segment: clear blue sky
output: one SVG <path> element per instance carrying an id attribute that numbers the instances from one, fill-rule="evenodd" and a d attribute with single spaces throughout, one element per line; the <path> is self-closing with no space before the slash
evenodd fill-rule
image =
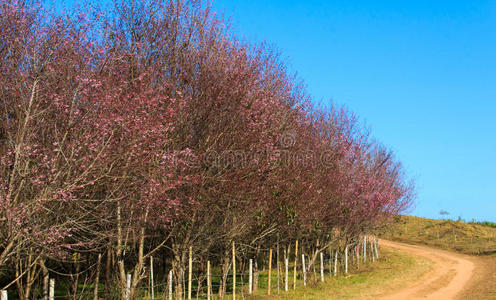
<path id="1" fill-rule="evenodd" d="M 359 115 L 372 129 L 372 133 L 378 140 L 392 148 L 405 166 L 409 175 L 417 180 L 418 198 L 411 214 L 425 217 L 438 218 L 441 209 L 449 211 L 451 218 L 473 219 L 496 221 L 496 5 L 496 1 L 382 1 L 242 0 L 212 0 L 215 8 L 231 19 L 235 32 L 253 41 L 267 41 L 279 49 L 294 71 L 305 81 L 316 102 L 344 104 Z M 55 0 L 58 4 L 75 2 Z"/>
<path id="2" fill-rule="evenodd" d="M 411 214 L 425 217 L 438 218 L 441 209 L 449 211 L 450 217 L 496 221 L 496 1 L 332 1 L 248 0 L 244 1 L 214 0 L 214 6 L 229 17 L 236 32 L 252 40 L 269 42 L 277 47 L 290 64 L 291 69 L 306 81 L 309 91 L 317 101 L 345 104 L 355 112 L 370 126 L 375 137 L 393 149 L 412 177 L 417 178 L 418 198 Z"/>

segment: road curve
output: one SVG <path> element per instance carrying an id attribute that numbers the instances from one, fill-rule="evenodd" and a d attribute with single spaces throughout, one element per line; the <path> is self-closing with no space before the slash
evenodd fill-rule
<path id="1" fill-rule="evenodd" d="M 453 299 L 463 290 L 468 282 L 471 278 L 475 267 L 474 263 L 465 256 L 450 252 L 421 246 L 411 245 L 383 240 L 380 240 L 380 245 L 386 247 L 396 249 L 414 255 L 421 256 L 433 261 L 435 264 L 434 269 L 426 274 L 419 282 L 414 282 L 406 288 L 399 290 L 380 298 L 385 300 L 394 299 L 434 299 L 438 300 Z"/>

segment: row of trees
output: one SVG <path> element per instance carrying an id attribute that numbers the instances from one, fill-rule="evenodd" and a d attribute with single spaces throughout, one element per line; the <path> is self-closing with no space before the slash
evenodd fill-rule
<path id="1" fill-rule="evenodd" d="M 132 295 L 144 277 L 145 260 L 153 254 L 169 258 L 177 283 L 184 275 L 189 246 L 194 248 L 196 256 L 218 261 L 227 277 L 232 241 L 240 242 L 250 249 L 269 248 L 277 243 L 288 244 L 298 239 L 313 244 L 319 241 L 314 257 L 332 245 L 352 243 L 362 233 L 372 231 L 390 216 L 408 208 L 412 199 L 412 184 L 405 181 L 401 165 L 387 148 L 374 141 L 352 113 L 334 106 L 321 108 L 312 104 L 301 83 L 289 73 L 277 53 L 265 45 L 253 45 L 236 38 L 208 4 L 198 0 L 120 1 L 111 12 L 88 6 L 65 14 L 55 14 L 36 3 L 9 0 L 0 2 L 0 106 L 0 264 L 4 285 L 16 284 L 20 299 L 28 299 L 41 275 L 54 270 L 62 274 L 75 274 L 73 263 L 76 257 L 90 263 L 101 253 L 106 261 L 105 285 L 118 287 L 123 298 L 127 272 L 132 273 Z M 181 294 L 180 283 L 175 290 Z"/>

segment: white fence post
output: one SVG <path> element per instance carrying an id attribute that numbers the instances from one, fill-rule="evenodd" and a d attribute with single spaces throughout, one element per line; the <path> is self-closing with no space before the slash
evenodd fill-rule
<path id="1" fill-rule="evenodd" d="M 338 250 L 336 250 L 335 254 L 334 269 L 334 276 L 337 276 L 337 271 L 338 255 Z"/>
<path id="2" fill-rule="evenodd" d="M 131 274 L 128 273 L 126 278 L 127 280 L 126 282 L 125 297 L 126 300 L 130 300 L 131 283 Z"/>
<path id="3" fill-rule="evenodd" d="M 153 262 L 153 256 L 150 256 L 150 274 L 151 290 L 151 299 L 154 300 L 154 285 Z"/>
<path id="4" fill-rule="evenodd" d="M 364 234 L 363 250 L 363 257 L 364 263 L 366 263 L 367 251 L 366 253 L 367 245 L 367 236 L 365 235 Z"/>
<path id="5" fill-rule="evenodd" d="M 305 287 L 306 285 L 306 271 L 305 260 L 305 256 L 306 255 L 302 254 L 302 260 L 303 276 L 303 281 Z"/>
<path id="6" fill-rule="evenodd" d="M 324 282 L 324 256 L 323 252 L 320 252 L 320 268 L 321 282 Z"/>
<path id="7" fill-rule="evenodd" d="M 51 278 L 49 281 L 49 300 L 54 300 L 55 284 L 55 279 Z"/>
<path id="8" fill-rule="evenodd" d="M 287 257 L 285 260 L 285 292 L 289 291 L 288 290 L 288 268 L 289 262 Z"/>
<path id="9" fill-rule="evenodd" d="M 0 296 L 0 300 L 8 300 L 8 297 L 7 290 L 1 290 Z"/>
<path id="10" fill-rule="evenodd" d="M 253 260 L 251 259 L 249 259 L 249 294 L 252 294 L 253 290 Z"/>
<path id="11" fill-rule="evenodd" d="M 169 283 L 169 300 L 172 300 L 173 298 L 173 293 L 172 295 L 173 289 L 172 291 L 173 283 L 173 273 L 171 269 L 169 272 L 169 281 L 168 279 Z"/>
<path id="12" fill-rule="evenodd" d="M 348 244 L 345 248 L 345 274 L 349 273 L 348 272 Z"/>
<path id="13" fill-rule="evenodd" d="M 192 246 L 190 246 L 189 249 L 189 255 L 188 274 L 188 298 L 186 299 L 191 300 L 192 298 Z"/>

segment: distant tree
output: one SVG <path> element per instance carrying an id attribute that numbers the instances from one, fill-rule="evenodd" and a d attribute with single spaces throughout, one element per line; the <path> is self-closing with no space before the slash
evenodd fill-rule
<path id="1" fill-rule="evenodd" d="M 442 210 L 438 213 L 443 217 L 448 216 L 450 213 L 449 212 L 445 210 Z"/>

